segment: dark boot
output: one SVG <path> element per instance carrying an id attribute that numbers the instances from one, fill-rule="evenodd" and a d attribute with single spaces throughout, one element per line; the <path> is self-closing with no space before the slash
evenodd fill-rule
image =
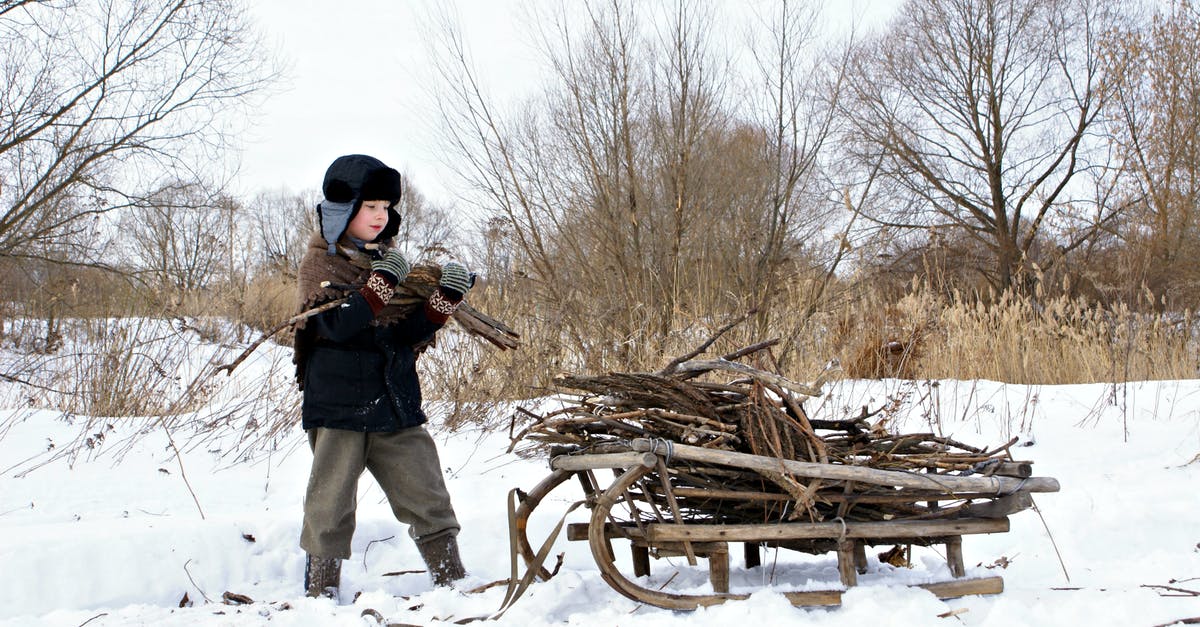
<path id="1" fill-rule="evenodd" d="M 425 562 L 435 585 L 440 586 L 446 586 L 466 576 L 466 572 L 461 560 L 455 536 L 450 534 L 445 534 L 426 539 L 418 539 L 416 543 L 420 554 Z"/>
<path id="2" fill-rule="evenodd" d="M 323 596 L 337 601 L 340 583 L 340 558 L 323 558 L 309 554 L 306 559 L 305 580 L 306 596 L 315 598 Z"/>

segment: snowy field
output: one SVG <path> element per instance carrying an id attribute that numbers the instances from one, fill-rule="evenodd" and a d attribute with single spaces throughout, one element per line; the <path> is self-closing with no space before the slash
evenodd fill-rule
<path id="1" fill-rule="evenodd" d="M 246 447 L 252 437 L 246 410 L 215 434 L 181 426 L 130 437 L 148 421 L 132 418 L 88 419 L 28 405 L 20 385 L 3 383 L 0 417 L 0 625 L 15 627 L 143 625 L 367 626 L 384 623 L 435 625 L 493 613 L 502 604 L 504 586 L 467 594 L 466 589 L 509 577 L 506 495 L 514 487 L 529 489 L 548 473 L 546 461 L 507 455 L 508 430 L 441 430 L 437 404 L 429 407 L 452 495 L 464 527 L 459 540 L 470 577 L 455 589 L 434 589 L 406 532 L 395 521 L 369 474 L 362 480 L 353 558 L 345 563 L 340 601 L 303 597 L 303 554 L 297 545 L 310 456 L 298 426 L 280 434 L 274 447 Z M 751 619 L 766 625 L 1164 625 L 1199 616 L 1200 572 L 1200 380 L 1119 385 L 1021 386 L 982 382 L 845 381 L 827 386 L 825 398 L 808 401 L 812 417 L 833 418 L 892 402 L 896 429 L 911 433 L 936 428 L 970 445 L 993 446 L 1019 436 L 1016 458 L 1034 461 L 1035 475 L 1058 478 L 1062 492 L 1035 495 L 1038 508 L 1013 515 L 1009 534 L 967 536 L 962 543 L 969 576 L 1003 576 L 1004 594 L 943 601 L 902 584 L 950 580 L 944 560 L 934 549 L 915 548 L 912 570 L 881 564 L 875 555 L 886 547 L 868 549 L 869 571 L 834 610 L 790 607 L 781 590 L 840 588 L 835 557 L 768 552 L 761 568 L 745 569 L 738 551 L 731 563 L 731 589 L 752 594 L 750 599 L 685 613 L 636 604 L 603 582 L 585 543 L 559 539 L 553 553 L 566 552 L 561 572 L 549 582 L 536 583 L 496 624 L 517 625 L 725 626 Z M 709 592 L 704 561 L 692 568 L 682 559 L 654 560 L 648 587 L 669 583 L 676 592 Z M 265 347 L 237 372 L 221 402 L 261 388 L 252 380 L 286 360 L 286 351 Z M 538 545 L 579 494 L 571 484 L 551 494 L 531 520 L 530 538 Z M 250 605 L 222 601 L 226 592 L 250 598 Z M 74 441 L 77 455 L 60 455 Z M 568 520 L 586 520 L 581 507 Z"/>

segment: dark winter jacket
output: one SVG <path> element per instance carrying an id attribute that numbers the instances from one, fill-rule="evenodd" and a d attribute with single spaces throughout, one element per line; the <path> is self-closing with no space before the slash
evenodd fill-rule
<path id="1" fill-rule="evenodd" d="M 422 307 L 417 307 L 407 317 L 385 325 L 373 325 L 374 315 L 365 298 L 356 291 L 345 304 L 311 318 L 299 333 L 307 334 L 308 350 L 301 370 L 303 395 L 302 420 L 304 430 L 319 427 L 372 432 L 390 432 L 426 423 L 417 371 L 414 346 L 430 340 L 442 324 L 431 321 Z"/>

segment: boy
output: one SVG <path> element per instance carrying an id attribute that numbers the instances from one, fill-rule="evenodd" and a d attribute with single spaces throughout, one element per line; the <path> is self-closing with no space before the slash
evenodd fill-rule
<path id="1" fill-rule="evenodd" d="M 299 303 L 301 311 L 345 295 L 345 291 L 322 286 L 322 282 L 363 287 L 351 292 L 345 304 L 312 317 L 297 326 L 294 357 L 298 384 L 303 392 L 302 421 L 313 453 L 300 546 L 306 551 L 305 594 L 337 599 L 340 582 L 340 560 L 349 558 L 355 522 L 357 482 L 364 469 L 369 470 L 383 490 L 397 519 L 407 525 L 436 585 L 446 585 L 465 576 L 456 541 L 459 526 L 443 478 L 435 443 L 426 430 L 414 347 L 429 341 L 451 316 L 474 281 L 463 266 L 452 261 L 444 266 L 439 286 L 424 305 L 411 310 L 389 305 L 394 288 L 406 278 L 410 265 L 392 246 L 401 219 L 395 208 L 401 196 L 401 175 L 373 157 L 348 154 L 333 161 L 325 175 L 322 188 L 325 199 L 317 206 L 321 231 L 312 237 L 299 269 Z M 355 266 L 338 246 L 358 250 L 371 257 L 370 268 Z"/>

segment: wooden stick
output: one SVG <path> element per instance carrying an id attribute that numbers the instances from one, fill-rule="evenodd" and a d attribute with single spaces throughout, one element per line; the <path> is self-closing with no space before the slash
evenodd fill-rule
<path id="1" fill-rule="evenodd" d="M 899 490 L 892 494 L 866 494 L 855 492 L 844 494 L 819 492 L 814 496 L 817 501 L 834 503 L 865 504 L 892 504 L 917 503 L 935 500 L 993 499 L 995 495 L 978 493 L 956 493 L 949 497 L 944 493 L 920 491 Z M 674 487 L 676 497 L 688 499 L 709 500 L 741 500 L 752 501 L 785 502 L 794 500 L 789 494 L 742 490 L 706 488 Z M 963 514 L 972 517 L 990 517 L 978 513 L 973 509 L 968 509 L 969 513 Z M 1014 496 L 1028 493 L 1018 491 Z M 985 503 L 977 507 L 986 507 Z M 1009 497 L 1001 497 L 998 501 Z M 1016 513 L 1019 509 L 1008 513 Z"/>
<path id="2" fill-rule="evenodd" d="M 705 524 L 677 525 L 648 525 L 645 533 L 647 542 L 692 540 L 698 542 L 770 541 L 837 538 L 860 538 L 864 539 L 953 537 L 966 534 L 1003 533 L 1009 531 L 1009 522 L 1007 518 L 995 519 L 972 519 L 912 521 L 788 523 L 768 524 L 715 525 Z"/>
<path id="3" fill-rule="evenodd" d="M 652 469 L 657 463 L 658 457 L 652 453 L 629 452 L 625 453 L 593 454 L 587 455 L 565 455 L 556 457 L 551 460 L 551 466 L 553 470 L 578 471 L 605 468 L 629 468 L 640 465 Z"/>
<path id="4" fill-rule="evenodd" d="M 680 509 L 672 491 L 667 467 L 663 458 L 655 456 L 660 480 L 668 505 L 671 511 L 676 524 L 683 525 Z M 691 543 L 685 540 L 683 546 L 689 565 L 696 565 L 696 558 Z"/>
<path id="5" fill-rule="evenodd" d="M 213 375 L 225 370 L 228 375 L 265 341 L 286 328 L 308 318 L 334 308 L 346 302 L 347 298 L 341 298 L 326 303 L 295 315 L 265 334 L 243 351 L 234 361 L 216 368 Z"/>
<path id="6" fill-rule="evenodd" d="M 674 359 L 663 368 L 658 374 L 665 376 L 676 372 L 678 366 L 690 359 L 703 353 L 721 336 L 737 325 L 744 321 L 751 315 L 757 313 L 756 308 L 751 310 L 723 326 L 719 329 L 709 338 L 697 348 L 690 352 Z"/>
<path id="7" fill-rule="evenodd" d="M 784 472 L 803 477 L 847 481 L 856 481 L 868 484 L 930 490 L 952 493 L 963 491 L 993 493 L 998 496 L 1022 490 L 1033 492 L 1058 492 L 1059 484 L 1056 479 L 1048 477 L 1033 477 L 1025 479 L 998 477 L 931 475 L 893 471 L 865 467 L 815 463 L 765 457 L 729 451 L 715 450 L 675 443 L 672 454 L 678 459 L 731 466 L 759 471 Z M 649 452 L 653 445 L 650 440 L 636 439 L 631 443 L 633 450 Z"/>
<path id="8" fill-rule="evenodd" d="M 694 360 L 680 363 L 676 367 L 676 372 L 702 372 L 714 370 L 724 370 L 746 375 L 758 380 L 771 383 L 792 392 L 811 397 L 818 397 L 823 394 L 820 390 L 807 385 L 795 382 L 776 374 L 760 370 L 740 363 L 723 360 Z"/>
<path id="9" fill-rule="evenodd" d="M 773 338 L 743 348 L 728 354 L 721 356 L 722 359 L 732 361 L 779 344 L 780 338 Z"/>

